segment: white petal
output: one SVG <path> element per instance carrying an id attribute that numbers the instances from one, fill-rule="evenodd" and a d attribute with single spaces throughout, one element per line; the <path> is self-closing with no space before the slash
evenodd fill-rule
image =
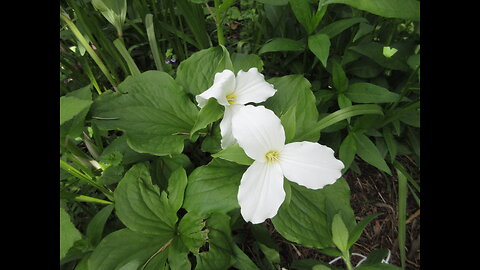
<path id="1" fill-rule="evenodd" d="M 225 109 L 224 115 L 222 120 L 220 123 L 220 129 L 222 137 L 221 140 L 221 145 L 222 149 L 224 149 L 231 145 L 235 144 L 237 142 L 233 135 L 232 130 L 232 118 L 235 112 L 237 112 L 244 105 L 239 105 L 231 104 L 230 106 L 226 106 Z"/>
<path id="2" fill-rule="evenodd" d="M 250 221 L 255 224 L 263 222 L 268 218 L 274 217 L 278 211 L 285 198 L 285 192 L 283 188 L 283 176 L 278 162 L 270 162 L 266 163 L 257 161 L 254 161 L 250 167 L 246 171 L 243 175 L 241 180 L 237 197 L 241 209 L 241 213 L 245 221 Z"/>
<path id="3" fill-rule="evenodd" d="M 283 149 L 285 141 L 285 132 L 280 120 L 272 111 L 262 106 L 255 107 L 251 105 L 243 106 L 234 115 L 232 119 L 232 127 L 233 135 L 248 156 L 255 160 L 262 161 L 266 161 L 266 154 L 271 151 L 279 152 Z"/>
<path id="4" fill-rule="evenodd" d="M 283 150 L 279 155 L 279 162 L 285 177 L 289 180 L 311 189 L 318 189 L 323 187 L 328 184 L 333 184 L 337 179 L 341 177 L 341 171 L 344 167 L 344 164 L 334 156 L 334 151 L 329 147 L 316 143 L 304 141 L 306 142 L 296 142 L 287 144 Z"/>
<path id="5" fill-rule="evenodd" d="M 245 72 L 241 70 L 238 73 L 236 78 L 235 101 L 238 104 L 245 104 L 250 102 L 259 103 L 264 101 L 275 94 L 276 91 L 273 87 L 273 85 L 265 81 L 264 75 L 259 72 L 257 68 L 252 68 Z"/>
<path id="6" fill-rule="evenodd" d="M 226 96 L 234 90 L 235 86 L 235 77 L 234 73 L 230 70 L 225 70 L 222 72 L 215 74 L 214 82 L 212 86 L 208 89 L 202 93 L 196 96 L 196 100 L 200 108 L 203 108 L 207 103 L 209 98 L 213 98 L 217 99 L 218 103 L 224 106 L 228 106 L 229 104 L 226 98 Z"/>

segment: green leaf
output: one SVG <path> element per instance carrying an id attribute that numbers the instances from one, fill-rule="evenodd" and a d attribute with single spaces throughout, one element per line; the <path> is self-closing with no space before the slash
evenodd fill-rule
<path id="1" fill-rule="evenodd" d="M 168 194 L 168 201 L 172 208 L 175 212 L 179 210 L 183 204 L 184 198 L 185 189 L 187 184 L 187 176 L 184 168 L 180 166 L 173 172 L 168 180 L 168 186 L 167 190 Z"/>
<path id="2" fill-rule="evenodd" d="M 114 26 L 121 31 L 121 29 L 125 21 L 127 9 L 127 0 L 92 0 L 91 2 L 94 7 Z"/>
<path id="3" fill-rule="evenodd" d="M 304 51 L 305 47 L 305 43 L 303 42 L 290 39 L 286 38 L 275 38 L 270 41 L 262 46 L 258 52 L 259 55 L 269 52 L 290 51 Z"/>
<path id="4" fill-rule="evenodd" d="M 233 65 L 233 69 L 234 73 L 238 73 L 238 71 L 242 70 L 246 72 L 251 68 L 256 67 L 260 73 L 261 72 L 263 71 L 263 62 L 259 56 L 255 54 L 250 54 L 234 53 L 232 54 L 231 55 L 231 60 Z"/>
<path id="5" fill-rule="evenodd" d="M 321 249 L 333 246 L 331 231 L 330 220 L 334 214 L 340 212 L 345 221 L 347 228 L 354 227 L 354 215 L 349 203 L 350 193 L 348 185 L 344 179 L 340 178 L 334 184 L 328 185 L 321 189 L 314 190 L 303 187 L 293 182 L 289 183 L 291 187 L 292 197 L 289 205 L 282 204 L 276 216 L 272 218 L 275 229 L 287 240 L 300 244 L 307 247 L 312 247 Z"/>
<path id="6" fill-rule="evenodd" d="M 372 141 L 366 136 L 355 132 L 354 135 L 357 147 L 357 152 L 358 156 L 368 163 L 385 172 L 390 175 L 391 175 L 390 169 L 383 158 L 378 149 Z"/>
<path id="7" fill-rule="evenodd" d="M 204 244 L 208 237 L 206 231 L 202 230 L 205 226 L 205 219 L 203 216 L 195 214 L 195 212 L 189 212 L 183 216 L 179 223 L 178 227 L 178 231 L 181 240 L 185 246 L 191 253 L 198 254 L 200 247 Z"/>
<path id="8" fill-rule="evenodd" d="M 141 162 L 133 166 L 125 175 L 116 188 L 114 193 L 116 214 L 121 221 L 130 229 L 137 232 L 159 235 L 169 235 L 173 236 L 177 219 L 176 212 L 168 202 L 167 197 L 165 192 L 160 193 L 158 186 L 152 184 L 150 175 L 147 166 Z"/>
<path id="9" fill-rule="evenodd" d="M 212 153 L 212 157 L 217 158 L 219 158 L 237 163 L 243 165 L 250 165 L 252 164 L 254 160 L 247 156 L 244 151 L 238 144 L 234 144 L 224 149 L 217 153 L 213 154 Z"/>
<path id="10" fill-rule="evenodd" d="M 92 219 L 89 223 L 86 230 L 86 236 L 89 240 L 92 246 L 97 246 L 100 241 L 101 241 L 103 232 L 104 230 L 105 224 L 112 211 L 114 207 L 114 205 L 113 204 L 105 207 L 98 212 Z"/>
<path id="11" fill-rule="evenodd" d="M 61 112 L 60 121 L 61 124 L 60 129 L 60 138 L 66 137 L 75 138 L 80 136 L 84 128 L 85 124 L 85 118 L 89 112 L 92 101 L 91 85 L 87 85 L 87 86 L 71 92 L 60 98 L 60 114 Z M 90 103 L 82 111 L 78 111 L 79 107 L 75 107 L 79 105 L 82 107 L 83 105 L 76 103 L 77 99 L 82 100 L 81 103 L 85 104 Z M 73 103 L 75 108 L 70 108 L 68 103 Z M 63 101 L 63 108 L 62 105 L 62 99 L 70 99 L 66 101 L 68 102 Z M 62 124 L 62 117 L 64 122 Z"/>
<path id="12" fill-rule="evenodd" d="M 259 269 L 251 259 L 235 244 L 234 243 L 233 248 L 235 255 L 236 261 L 233 267 L 244 270 L 259 270 Z"/>
<path id="13" fill-rule="evenodd" d="M 332 240 L 338 249 L 344 253 L 348 252 L 348 246 L 349 232 L 344 223 L 342 219 L 340 214 L 336 214 L 333 219 L 331 227 L 332 229 Z"/>
<path id="14" fill-rule="evenodd" d="M 331 270 L 331 268 L 327 266 L 322 264 L 319 264 L 314 266 L 313 265 L 312 270 Z"/>
<path id="15" fill-rule="evenodd" d="M 90 100 L 86 100 L 77 98 L 73 96 L 64 96 L 60 97 L 60 125 L 61 125 L 70 120 L 81 113 L 85 110 L 89 108 L 92 103 L 92 101 Z"/>
<path id="16" fill-rule="evenodd" d="M 390 160 L 393 162 L 394 161 L 397 154 L 397 143 L 394 138 L 393 135 L 391 128 L 389 126 L 385 126 L 383 129 L 383 137 L 385 140 L 386 145 L 390 156 Z"/>
<path id="17" fill-rule="evenodd" d="M 284 128 L 285 134 L 285 144 L 292 142 L 295 136 L 296 132 L 296 106 L 293 106 L 285 113 L 280 117 L 281 123 Z"/>
<path id="18" fill-rule="evenodd" d="M 256 0 L 256 1 L 266 4 L 279 6 L 288 4 L 289 0 Z"/>
<path id="19" fill-rule="evenodd" d="M 401 270 L 401 268 L 394 265 L 381 263 L 377 263 L 379 264 L 365 265 L 360 265 L 360 266 L 355 268 L 355 270 Z"/>
<path id="20" fill-rule="evenodd" d="M 341 144 L 339 150 L 339 156 L 340 160 L 344 163 L 345 167 L 341 172 L 345 172 L 350 166 L 353 161 L 357 151 L 356 144 L 355 140 L 352 133 L 349 133 L 344 139 Z"/>
<path id="21" fill-rule="evenodd" d="M 77 240 L 80 240 L 82 237 L 81 233 L 76 229 L 74 225 L 70 219 L 70 215 L 62 208 L 60 208 L 60 259 L 64 258 L 67 253 Z"/>
<path id="22" fill-rule="evenodd" d="M 380 106 L 372 104 L 367 104 L 365 105 L 355 105 L 341 109 L 324 117 L 324 118 L 320 119 L 316 125 L 316 129 L 321 130 L 338 122 L 354 116 L 369 114 L 374 114 L 383 115 L 382 109 Z"/>
<path id="23" fill-rule="evenodd" d="M 322 3 L 325 5 L 336 3 L 346 4 L 355 8 L 388 18 L 397 18 L 409 20 L 413 20 L 418 21 L 420 17 L 420 2 L 415 0 L 371 0 L 367 1 L 357 0 L 328 0 Z"/>
<path id="24" fill-rule="evenodd" d="M 296 18 L 305 29 L 308 35 L 314 30 L 310 28 L 310 23 L 312 19 L 312 11 L 308 0 L 289 0 L 290 6 Z"/>
<path id="25" fill-rule="evenodd" d="M 349 82 L 349 81 L 341 65 L 338 61 L 335 60 L 331 62 L 333 62 L 332 69 L 332 78 L 333 84 L 336 89 L 341 92 L 343 92 L 348 88 Z"/>
<path id="26" fill-rule="evenodd" d="M 333 38 L 345 30 L 356 24 L 364 22 L 364 23 L 368 22 L 365 18 L 361 17 L 356 17 L 354 18 L 350 18 L 346 19 L 338 20 L 330 24 L 323 27 L 317 32 L 319 33 L 327 35 L 331 40 Z"/>
<path id="27" fill-rule="evenodd" d="M 326 69 L 327 64 L 327 60 L 329 55 L 330 45 L 330 40 L 328 36 L 324 34 L 320 33 L 316 34 L 308 37 L 308 46 L 309 48 L 321 62 Z"/>
<path id="28" fill-rule="evenodd" d="M 369 254 L 368 253 L 367 259 L 361 264 L 365 266 L 370 265 L 377 264 L 381 263 L 383 259 L 387 256 L 388 256 L 388 249 L 381 249 L 373 251 Z"/>
<path id="29" fill-rule="evenodd" d="M 381 66 L 385 68 L 395 70 L 399 70 L 407 72 L 410 70 L 410 67 L 408 66 L 400 53 L 400 51 L 394 55 L 392 57 L 388 58 L 384 56 L 383 51 L 384 45 L 380 43 L 376 42 L 362 42 L 355 46 L 348 47 L 349 49 L 354 51 L 369 58 Z"/>
<path id="30" fill-rule="evenodd" d="M 281 117 L 288 112 L 291 108 L 296 106 L 295 114 L 296 128 L 295 136 L 291 141 L 309 141 L 316 142 L 319 138 L 319 134 L 306 134 L 316 122 L 318 118 L 318 111 L 315 102 L 315 97 L 310 89 L 311 85 L 310 82 L 301 75 L 289 75 L 281 77 L 273 78 L 267 81 L 273 84 L 277 92 L 265 102 L 265 107 L 266 107 L 274 111 L 277 116 Z"/>
<path id="31" fill-rule="evenodd" d="M 339 94 L 337 99 L 338 103 L 340 109 L 343 109 L 352 106 L 352 101 L 346 96 L 342 93 Z M 350 124 L 350 118 L 347 118 L 347 120 Z"/>
<path id="32" fill-rule="evenodd" d="M 183 86 L 185 91 L 194 95 L 200 94 L 209 88 L 213 83 L 215 74 L 224 70 L 225 69 L 229 69 L 233 70 L 232 62 L 229 58 L 228 51 L 221 47 L 213 47 L 193 53 L 188 59 L 181 62 L 177 69 L 176 82 Z"/>
<path id="33" fill-rule="evenodd" d="M 127 143 L 127 137 L 124 135 L 116 138 L 112 141 L 110 143 L 107 147 L 105 147 L 102 153 L 99 158 L 100 163 L 107 162 L 112 165 L 116 165 L 110 162 L 115 162 L 115 159 L 121 156 L 121 159 L 119 165 L 127 166 L 131 164 L 144 161 L 154 157 L 148 154 L 139 153 L 133 150 Z"/>
<path id="34" fill-rule="evenodd" d="M 183 152 L 184 142 L 192 128 L 198 115 L 197 106 L 191 102 L 178 84 L 166 73 L 158 71 L 148 71 L 134 77 L 129 77 L 119 85 L 119 93 L 102 94 L 95 102 L 92 109 L 93 121 L 99 128 L 108 130 L 117 129 L 124 131 L 127 137 L 128 145 L 134 150 L 141 153 L 148 153 L 156 155 L 165 155 Z"/>
<path id="35" fill-rule="evenodd" d="M 395 102 L 400 100 L 400 95 L 382 87 L 372 84 L 364 82 L 359 82 L 350 85 L 345 93 L 348 98 L 354 102 L 359 103 L 388 103 Z M 408 101 L 407 97 L 401 100 Z"/>
<path id="36" fill-rule="evenodd" d="M 215 212 L 226 213 L 239 207 L 237 199 L 238 188 L 241 177 L 248 167 L 217 158 L 215 158 L 207 165 L 196 168 L 189 176 L 185 195 L 185 199 L 183 207 L 189 211 L 193 211 L 199 213 L 210 213 Z"/>
<path id="37" fill-rule="evenodd" d="M 392 48 L 388 46 L 384 46 L 386 47 L 383 47 L 383 55 L 387 58 L 391 58 L 398 50 L 396 48 Z"/>
<path id="38" fill-rule="evenodd" d="M 279 248 L 275 241 L 272 238 L 270 234 L 266 228 L 260 225 L 256 224 L 251 226 L 251 230 L 255 238 L 260 249 L 267 259 L 271 262 L 276 264 L 280 264 L 280 259 Z"/>
<path id="39" fill-rule="evenodd" d="M 168 254 L 162 251 L 156 254 L 162 247 L 168 243 L 171 238 L 171 233 L 152 235 L 135 232 L 128 229 L 121 229 L 106 236 L 100 243 L 93 252 L 88 262 L 88 269 L 103 270 L 130 269 L 139 269 L 151 258 L 166 256 Z"/>
<path id="40" fill-rule="evenodd" d="M 408 194 L 407 185 L 407 180 L 405 176 L 400 170 L 396 169 L 398 180 L 398 238 L 400 258 L 402 269 L 405 269 L 406 263 L 406 220 L 407 198 Z"/>
<path id="41" fill-rule="evenodd" d="M 201 252 L 196 255 L 197 263 L 196 270 L 224 269 L 228 269 L 236 262 L 233 247 L 234 243 L 231 235 L 230 222 L 230 217 L 224 214 L 214 213 L 207 219 L 206 224 L 209 229 L 209 250 L 205 252 Z"/>
<path id="42" fill-rule="evenodd" d="M 366 226 L 374 219 L 384 213 L 376 213 L 368 216 L 362 219 L 353 229 L 350 233 L 350 236 L 349 236 L 347 248 L 348 248 L 352 247 L 354 243 L 358 240 Z"/>
<path id="43" fill-rule="evenodd" d="M 224 108 L 222 105 L 218 104 L 217 100 L 214 98 L 210 98 L 207 103 L 200 111 L 197 119 L 191 131 L 190 132 L 190 138 L 199 130 L 204 128 L 209 124 L 216 121 L 222 117 L 224 113 Z"/>

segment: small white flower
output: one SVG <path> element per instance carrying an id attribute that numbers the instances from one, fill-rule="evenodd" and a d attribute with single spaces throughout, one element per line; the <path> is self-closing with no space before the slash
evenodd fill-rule
<path id="1" fill-rule="evenodd" d="M 316 143 L 306 141 L 289 143 L 285 145 L 285 132 L 280 120 L 273 112 L 262 106 L 256 107 L 249 105 L 238 110 L 233 117 L 232 126 L 234 136 L 247 155 L 255 160 L 242 176 L 237 197 L 241 209 L 241 213 L 246 222 L 250 221 L 255 224 L 260 223 L 276 215 L 285 198 L 285 192 L 283 188 L 283 181 L 284 177 L 291 181 L 311 189 L 319 189 L 328 184 L 333 184 L 341 175 L 341 171 L 344 167 L 343 163 L 334 157 L 334 151 L 329 147 Z"/>
<path id="2" fill-rule="evenodd" d="M 259 73 L 257 68 L 251 68 L 246 72 L 240 70 L 236 76 L 231 70 L 226 70 L 215 74 L 214 82 L 212 86 L 202 93 L 196 96 L 196 100 L 200 109 L 205 106 L 210 98 L 215 98 L 219 103 L 225 107 L 224 116 L 220 124 L 220 128 L 222 137 L 221 142 L 221 146 L 223 149 L 236 143 L 236 141 L 232 134 L 232 117 L 238 109 L 251 102 L 256 103 L 262 102 L 274 95 L 276 91 L 271 84 L 265 81 L 263 74 Z"/>

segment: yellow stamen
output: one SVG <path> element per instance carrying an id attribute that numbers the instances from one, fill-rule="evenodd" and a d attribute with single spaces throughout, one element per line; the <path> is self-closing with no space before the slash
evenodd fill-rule
<path id="1" fill-rule="evenodd" d="M 235 104 L 237 103 L 233 100 L 238 96 L 233 94 L 235 94 L 235 92 L 232 92 L 232 93 L 226 96 L 227 101 L 231 104 Z"/>
<path id="2" fill-rule="evenodd" d="M 266 156 L 268 162 L 278 161 L 278 154 L 280 153 L 273 151 L 266 153 Z"/>

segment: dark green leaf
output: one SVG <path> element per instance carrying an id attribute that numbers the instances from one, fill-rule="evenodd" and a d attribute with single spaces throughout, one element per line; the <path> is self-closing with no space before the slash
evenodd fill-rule
<path id="1" fill-rule="evenodd" d="M 194 134 L 194 133 L 201 129 L 206 127 L 209 124 L 215 121 L 216 121 L 222 117 L 224 113 L 224 109 L 222 105 L 218 104 L 217 100 L 214 98 L 210 98 L 207 103 L 200 111 L 197 119 L 190 133 L 190 137 L 191 139 Z"/>
<path id="2" fill-rule="evenodd" d="M 366 136 L 362 134 L 354 133 L 353 132 L 357 147 L 357 152 L 358 156 L 368 163 L 385 172 L 390 175 L 391 175 L 390 169 L 381 155 L 378 149 L 372 141 Z"/>
<path id="3" fill-rule="evenodd" d="M 168 202 L 172 207 L 175 212 L 179 210 L 183 204 L 184 198 L 185 189 L 187 184 L 187 176 L 184 168 L 180 166 L 173 172 L 168 180 L 168 186 L 167 190 L 168 194 Z"/>
<path id="4" fill-rule="evenodd" d="M 356 148 L 356 143 L 354 138 L 352 134 L 350 132 L 344 139 L 341 144 L 340 147 L 339 152 L 339 156 L 340 160 L 344 163 L 345 167 L 341 172 L 345 172 L 350 166 L 356 154 L 357 149 Z"/>
<path id="5" fill-rule="evenodd" d="M 329 37 L 325 34 L 319 33 L 316 34 L 308 37 L 308 46 L 309 48 L 321 62 L 325 68 L 327 65 L 327 60 L 329 55 L 330 45 L 330 41 Z"/>
<path id="6" fill-rule="evenodd" d="M 70 215 L 62 208 L 60 208 L 60 259 L 64 258 L 67 253 L 77 240 L 80 240 L 82 237 L 81 233 L 76 229 L 74 225 L 70 219 Z"/>
<path id="7" fill-rule="evenodd" d="M 338 20 L 330 24 L 323 27 L 318 33 L 324 34 L 328 36 L 331 40 L 333 38 L 345 30 L 356 24 L 364 22 L 368 22 L 365 18 L 361 17 L 356 17 L 354 18 L 350 18 L 346 19 Z"/>
<path id="8" fill-rule="evenodd" d="M 367 1 L 359 0 L 328 0 L 322 3 L 325 5 L 336 3 L 346 4 L 355 8 L 388 18 L 397 18 L 409 20 L 414 20 L 418 21 L 420 17 L 420 2 L 415 0 L 371 0 Z"/>
<path id="9" fill-rule="evenodd" d="M 358 240 L 366 226 L 374 219 L 383 213 L 375 213 L 364 218 L 351 230 L 349 238 L 347 248 L 349 248 Z"/>
<path id="10" fill-rule="evenodd" d="M 305 43 L 300 41 L 298 41 L 286 38 L 274 38 L 269 42 L 263 45 L 259 51 L 258 54 L 260 55 L 269 52 L 290 51 L 303 51 L 305 48 Z"/>
<path id="11" fill-rule="evenodd" d="M 238 71 L 242 70 L 246 72 L 251 68 L 256 67 L 260 73 L 263 71 L 263 62 L 261 58 L 257 55 L 253 54 L 251 54 L 233 53 L 231 56 L 231 60 L 233 65 L 233 69 L 235 73 L 238 73 Z"/>
<path id="12" fill-rule="evenodd" d="M 400 95 L 382 87 L 372 84 L 364 82 L 359 82 L 350 85 L 345 93 L 348 98 L 354 102 L 359 103 L 391 103 L 400 100 Z M 404 102 L 409 100 L 407 98 L 403 98 Z"/>
<path id="13" fill-rule="evenodd" d="M 212 157 L 217 158 L 219 158 L 234 162 L 243 165 L 251 165 L 253 162 L 253 160 L 245 154 L 244 150 L 237 144 L 234 144 L 224 149 L 217 153 L 213 154 L 212 153 Z"/>
<path id="14" fill-rule="evenodd" d="M 102 238 L 102 236 L 104 229 L 105 224 L 112 211 L 114 207 L 114 205 L 113 204 L 105 207 L 96 214 L 89 223 L 86 230 L 86 236 L 89 240 L 92 245 L 93 246 L 97 246 L 100 241 Z"/>

